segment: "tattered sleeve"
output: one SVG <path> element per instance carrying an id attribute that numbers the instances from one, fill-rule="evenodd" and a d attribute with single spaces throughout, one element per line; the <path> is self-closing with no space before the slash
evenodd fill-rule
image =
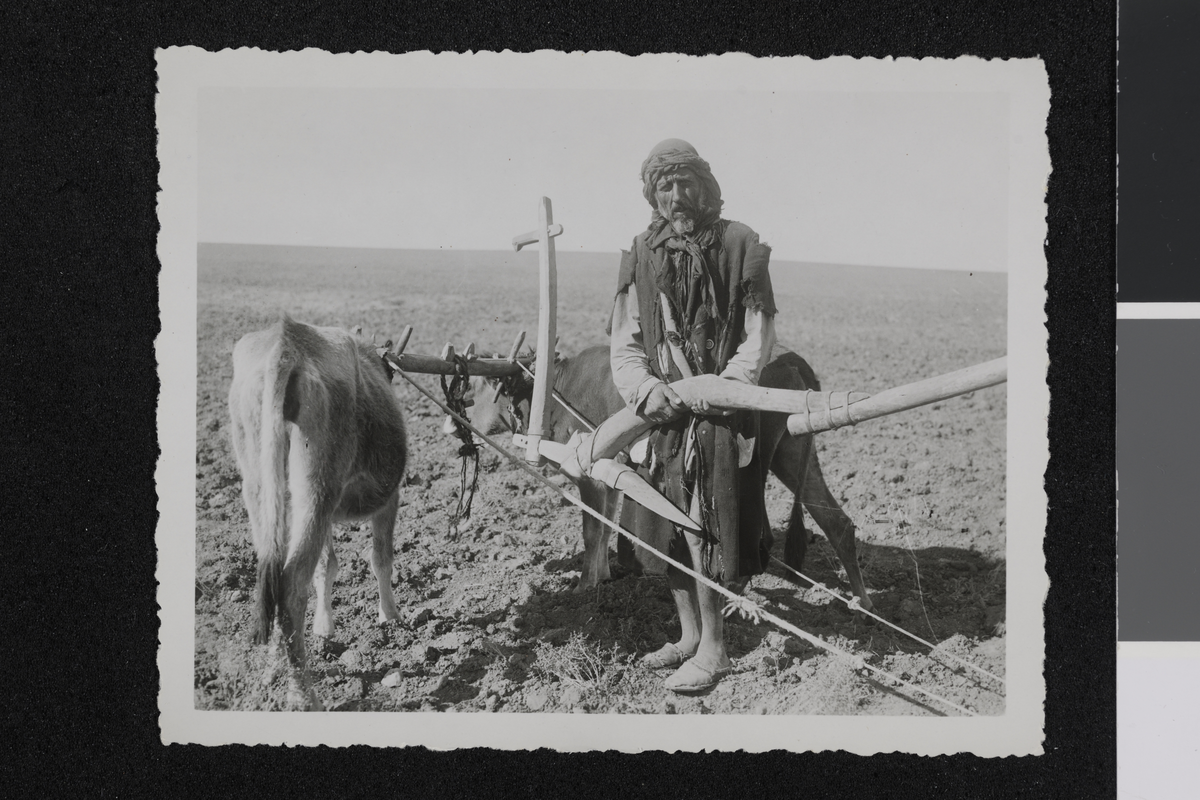
<path id="1" fill-rule="evenodd" d="M 623 256 L 620 280 L 610 324 L 610 362 L 614 383 L 622 399 L 636 410 L 640 410 L 651 390 L 661 381 L 652 374 L 643 342 L 636 285 L 633 281 L 632 254 L 627 252 Z"/>
<path id="2" fill-rule="evenodd" d="M 737 350 L 721 373 L 721 377 L 751 384 L 757 384 L 763 368 L 769 362 L 776 339 L 775 334 L 774 317 L 757 310 L 748 310 L 745 315 L 744 333 Z"/>
<path id="3" fill-rule="evenodd" d="M 747 247 L 741 272 L 742 278 L 742 303 L 748 310 L 759 311 L 771 317 L 777 314 L 768 267 L 771 250 L 769 246 L 760 242 L 755 234 Z"/>
<path id="4" fill-rule="evenodd" d="M 722 377 L 736 380 L 746 383 L 757 384 L 762 370 L 770 359 L 775 342 L 775 331 L 774 318 L 776 311 L 768 267 L 770 252 L 769 246 L 759 242 L 757 235 L 752 235 L 745 252 L 742 270 L 742 302 L 746 309 L 743 331 L 737 350 L 721 373 Z"/>

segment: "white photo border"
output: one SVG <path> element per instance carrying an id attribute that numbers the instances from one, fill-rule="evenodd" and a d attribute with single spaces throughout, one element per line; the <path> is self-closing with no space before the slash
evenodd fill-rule
<path id="1" fill-rule="evenodd" d="M 936 755 L 969 752 L 984 757 L 1042 755 L 1044 735 L 1044 602 L 1049 586 L 1043 551 L 1047 512 L 1044 476 L 1049 457 L 1046 304 L 1046 187 L 1051 169 L 1046 133 L 1051 93 L 1041 60 L 926 59 L 756 58 L 739 54 L 698 57 L 670 55 L 626 56 L 614 53 L 332 54 L 316 50 L 276 53 L 250 49 L 209 52 L 187 46 L 158 51 L 159 260 L 161 333 L 156 343 L 161 392 L 157 417 L 161 454 L 156 473 L 160 517 L 156 535 L 160 641 L 158 658 L 160 726 L 163 743 L 304 745 L 460 748 L 650 751 L 847 751 L 863 755 L 890 752 Z M 650 77 L 664 89 L 674 82 L 702 80 L 713 89 L 735 89 L 749 85 L 793 91 L 982 91 L 1006 93 L 1010 102 L 1010 144 L 1008 253 L 1016 268 L 1008 272 L 1007 583 L 1006 713 L 993 717 L 673 716 L 636 715 L 383 713 L 305 714 L 197 710 L 194 705 L 195 607 L 193 589 L 195 570 L 195 487 L 197 350 L 197 93 L 201 87 L 550 88 L 635 88 Z"/>

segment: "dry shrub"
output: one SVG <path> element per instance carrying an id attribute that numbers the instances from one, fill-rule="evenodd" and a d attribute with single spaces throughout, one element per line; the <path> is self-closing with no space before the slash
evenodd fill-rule
<path id="1" fill-rule="evenodd" d="M 617 683 L 627 666 L 627 658 L 622 658 L 615 643 L 611 648 L 603 648 L 593 643 L 582 633 L 577 631 L 573 633 L 568 641 L 559 647 L 546 642 L 539 642 L 536 651 L 536 660 L 532 669 L 546 678 L 585 689 L 602 689 Z"/>

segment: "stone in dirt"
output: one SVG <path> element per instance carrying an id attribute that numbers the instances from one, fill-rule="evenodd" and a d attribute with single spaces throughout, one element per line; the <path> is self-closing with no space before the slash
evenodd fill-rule
<path id="1" fill-rule="evenodd" d="M 351 649 L 347 649 L 339 658 L 339 662 L 348 669 L 353 670 L 358 670 L 363 668 L 365 660 L 363 654 L 357 650 Z"/>
<path id="2" fill-rule="evenodd" d="M 381 684 L 386 687 L 393 688 L 399 686 L 402 681 L 402 673 L 397 669 L 392 669 L 382 679 Z"/>
<path id="3" fill-rule="evenodd" d="M 447 652 L 457 650 L 464 645 L 470 643 L 470 636 L 464 632 L 458 631 L 453 631 L 437 638 L 433 641 L 431 646 L 440 651 Z"/>
<path id="4" fill-rule="evenodd" d="M 425 663 L 432 663 L 438 660 L 441 654 L 437 649 L 424 642 L 418 642 L 412 646 L 410 651 L 413 659 Z"/>
<path id="5" fill-rule="evenodd" d="M 525 700 L 526 707 L 533 711 L 540 711 L 548 703 L 548 698 L 543 691 L 538 691 L 533 693 L 526 695 Z"/>

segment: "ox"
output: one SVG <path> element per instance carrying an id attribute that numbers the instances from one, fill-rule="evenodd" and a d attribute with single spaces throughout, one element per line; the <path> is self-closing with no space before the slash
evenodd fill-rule
<path id="1" fill-rule="evenodd" d="M 759 446 L 766 464 L 795 497 L 785 538 L 784 563 L 801 570 L 809 537 L 804 525 L 802 507 L 807 509 L 833 546 L 847 574 L 851 587 L 865 610 L 872 608 L 857 561 L 854 524 L 835 500 L 825 482 L 811 435 L 793 437 L 787 433 L 785 413 L 762 413 Z M 588 348 L 574 358 L 560 360 L 556 368 L 555 390 L 586 419 L 599 424 L 624 406 L 613 382 L 607 346 Z M 472 378 L 470 413 L 474 424 L 489 435 L 505 430 L 522 431 L 532 391 L 532 382 L 524 376 L 502 379 Z M 581 592 L 609 579 L 608 545 L 611 529 L 588 514 L 583 512 L 584 564 L 575 592 Z M 785 352 L 766 365 L 759 381 L 761 386 L 793 390 L 820 389 L 819 383 L 809 364 L 796 353 Z M 578 483 L 582 501 L 611 521 L 618 510 L 617 492 L 596 481 L 585 478 Z M 565 443 L 572 433 L 585 426 L 553 400 L 547 409 L 546 438 Z M 622 518 L 623 527 L 637 526 L 642 536 L 648 526 L 668 526 L 665 521 L 641 508 L 626 504 Z M 627 563 L 628 550 L 620 555 L 622 563 Z"/>
<path id="2" fill-rule="evenodd" d="M 401 409 L 391 387 L 389 374 L 372 346 L 339 329 L 313 327 L 284 317 L 276 326 L 244 336 L 233 349 L 234 376 L 229 396 L 233 443 L 257 556 L 256 642 L 266 644 L 277 620 L 290 667 L 289 702 L 311 710 L 321 710 L 306 667 L 304 626 L 310 582 L 318 595 L 313 633 L 326 639 L 334 634 L 331 592 L 338 565 L 332 542 L 332 523 L 370 518 L 373 538 L 371 566 L 379 588 L 379 620 L 399 619 L 392 588 L 393 532 L 406 460 L 406 435 Z"/>

